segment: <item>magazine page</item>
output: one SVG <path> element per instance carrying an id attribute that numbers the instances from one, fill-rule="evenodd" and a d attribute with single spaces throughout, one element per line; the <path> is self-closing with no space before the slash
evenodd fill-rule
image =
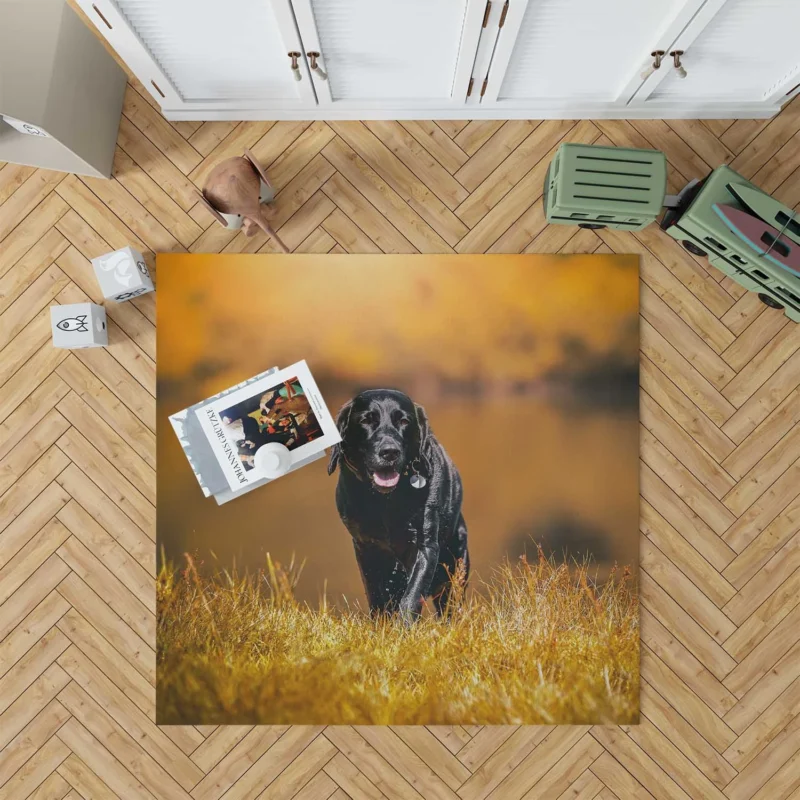
<path id="1" fill-rule="evenodd" d="M 255 452 L 265 444 L 275 442 L 282 444 L 290 451 L 292 467 L 342 440 L 305 361 L 301 361 L 204 405 L 194 411 L 232 492 L 240 491 L 265 478 L 256 464 Z"/>
<path id="2" fill-rule="evenodd" d="M 209 403 L 226 396 L 269 375 L 278 373 L 278 366 L 265 371 L 223 391 L 190 406 L 170 416 L 169 420 L 191 467 L 205 496 L 212 496 L 221 491 L 229 491 L 229 486 L 210 444 L 195 412 Z"/>

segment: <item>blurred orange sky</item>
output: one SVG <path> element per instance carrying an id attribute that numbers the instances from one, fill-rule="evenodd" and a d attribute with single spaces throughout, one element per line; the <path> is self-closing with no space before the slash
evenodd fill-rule
<path id="1" fill-rule="evenodd" d="M 390 374 L 419 373 L 435 366 L 436 373 L 453 379 L 480 374 L 511 380 L 531 380 L 563 360 L 562 343 L 564 336 L 581 339 L 592 354 L 614 349 L 626 331 L 620 330 L 638 310 L 638 256 L 572 255 L 567 256 L 483 255 L 197 255 L 165 254 L 158 257 L 159 304 L 158 311 L 159 339 L 170 343 L 158 353 L 159 378 L 180 378 L 224 348 L 229 354 L 237 348 L 259 353 L 258 365 L 248 357 L 234 359 L 255 364 L 251 372 L 230 371 L 225 357 L 219 371 L 208 382 L 209 395 L 281 360 L 282 366 L 300 358 L 335 365 L 341 378 L 373 381 L 388 365 Z M 269 314 L 261 341 L 252 336 L 259 328 L 249 316 Z M 383 363 L 390 343 L 392 365 Z"/>

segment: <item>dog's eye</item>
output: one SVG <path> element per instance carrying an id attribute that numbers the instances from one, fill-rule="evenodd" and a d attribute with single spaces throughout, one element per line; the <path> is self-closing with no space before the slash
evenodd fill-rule
<path id="1" fill-rule="evenodd" d="M 362 418 L 362 422 L 366 423 L 371 425 L 377 423 L 377 414 L 374 412 L 367 412 Z"/>
<path id="2" fill-rule="evenodd" d="M 409 420 L 405 418 L 401 418 L 397 423 L 399 428 L 404 428 L 408 426 L 409 422 Z"/>

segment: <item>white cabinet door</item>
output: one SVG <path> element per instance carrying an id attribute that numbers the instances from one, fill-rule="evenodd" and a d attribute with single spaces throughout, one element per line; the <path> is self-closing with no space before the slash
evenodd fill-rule
<path id="1" fill-rule="evenodd" d="M 800 79 L 800 0 L 710 0 L 701 12 L 670 46 L 670 51 L 684 50 L 680 58 L 687 75 L 682 79 L 669 61 L 641 88 L 634 99 L 633 104 L 674 104 L 697 109 L 699 114 L 711 103 L 776 103 L 794 92 Z"/>
<path id="2" fill-rule="evenodd" d="M 499 31 L 493 57 L 486 77 L 481 106 L 543 108 L 552 110 L 623 107 L 642 82 L 640 74 L 650 59 L 649 54 L 675 38 L 692 17 L 703 0 L 553 0 L 509 0 L 505 24 Z"/>
<path id="3" fill-rule="evenodd" d="M 295 80 L 298 72 L 292 70 L 290 52 L 302 52 L 289 0 L 116 0 L 78 0 L 79 4 L 144 85 L 167 111 L 191 112 L 193 108 L 206 112 L 257 109 L 315 107 L 316 101 L 304 60 L 300 57 L 298 65 L 301 80 Z"/>
<path id="4" fill-rule="evenodd" d="M 487 0 L 291 0 L 306 57 L 310 61 L 312 53 L 318 53 L 317 63 L 328 79 L 316 71 L 312 78 L 320 109 L 335 114 L 350 108 L 388 110 L 438 108 L 464 103 Z"/>

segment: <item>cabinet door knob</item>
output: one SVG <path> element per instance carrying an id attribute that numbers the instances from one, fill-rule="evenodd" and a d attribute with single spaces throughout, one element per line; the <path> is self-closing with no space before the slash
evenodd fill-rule
<path id="1" fill-rule="evenodd" d="M 681 62 L 681 57 L 685 52 L 682 50 L 674 50 L 669 53 L 673 58 L 674 67 L 676 71 L 678 78 L 683 79 L 687 77 L 687 72 Z"/>
<path id="2" fill-rule="evenodd" d="M 645 80 L 651 76 L 654 72 L 660 68 L 665 52 L 666 51 L 656 50 L 651 53 L 653 61 L 641 74 L 641 79 Z"/>
<path id="3" fill-rule="evenodd" d="M 317 59 L 321 57 L 320 53 L 315 51 L 311 51 L 306 54 L 310 61 L 310 68 L 322 81 L 326 81 L 328 77 L 326 72 L 317 64 Z"/>
<path id="4" fill-rule="evenodd" d="M 291 68 L 293 75 L 295 81 L 301 81 L 302 77 L 299 66 L 298 59 L 303 55 L 299 52 L 295 51 L 290 51 L 288 54 L 291 60 Z"/>

